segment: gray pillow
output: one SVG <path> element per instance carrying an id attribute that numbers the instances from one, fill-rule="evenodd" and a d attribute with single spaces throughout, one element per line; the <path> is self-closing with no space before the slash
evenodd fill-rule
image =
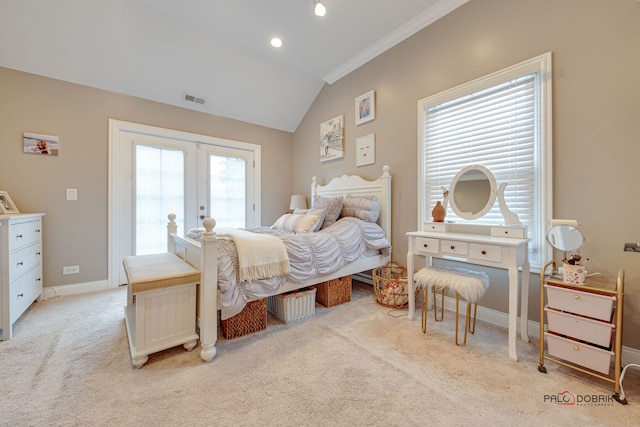
<path id="1" fill-rule="evenodd" d="M 367 222 L 376 222 L 380 214 L 380 203 L 377 197 L 373 195 L 367 196 L 353 196 L 347 195 L 343 202 L 343 205 L 341 211 L 341 216 L 346 217 L 350 216 L 355 217 Z"/>
<path id="2" fill-rule="evenodd" d="M 312 205 L 314 209 L 324 209 L 325 213 L 325 217 L 322 225 L 319 229 L 323 229 L 335 223 L 339 217 L 342 207 L 343 201 L 342 197 L 325 197 L 317 195 L 314 197 Z"/>

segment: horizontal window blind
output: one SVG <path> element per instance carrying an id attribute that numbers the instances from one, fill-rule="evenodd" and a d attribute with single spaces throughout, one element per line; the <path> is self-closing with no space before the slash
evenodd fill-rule
<path id="1" fill-rule="evenodd" d="M 425 108 L 423 120 L 423 192 L 423 221 L 431 221 L 431 210 L 436 202 L 443 199 L 442 186 L 448 187 L 458 171 L 469 165 L 480 165 L 486 167 L 494 174 L 498 185 L 506 181 L 505 201 L 510 210 L 517 213 L 521 222 L 528 227 L 531 234 L 535 223 L 535 165 L 537 74 L 533 73 L 447 102 Z M 500 224 L 504 222 L 497 201 L 491 210 L 483 217 L 472 221 L 481 224 Z M 446 219 L 458 222 L 466 222 L 449 209 Z"/>

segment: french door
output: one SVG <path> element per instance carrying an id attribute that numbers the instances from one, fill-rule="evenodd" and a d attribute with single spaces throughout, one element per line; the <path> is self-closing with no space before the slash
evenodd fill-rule
<path id="1" fill-rule="evenodd" d="M 259 225 L 259 188 L 255 165 L 260 153 L 255 145 L 186 134 L 153 128 L 154 132 L 124 129 L 119 129 L 117 138 L 110 137 L 117 146 L 117 155 L 111 152 L 111 161 L 117 162 L 116 167 L 110 167 L 112 175 L 110 182 L 118 191 L 110 191 L 110 204 L 117 207 L 110 212 L 118 218 L 110 224 L 110 245 L 117 246 L 110 250 L 110 287 L 125 283 L 121 262 L 123 256 L 165 252 L 167 247 L 167 214 L 175 213 L 179 233 L 202 225 L 202 219 L 208 216 L 215 217 L 217 227 L 253 227 Z M 117 285 L 112 279 L 113 275 L 117 277 Z"/>

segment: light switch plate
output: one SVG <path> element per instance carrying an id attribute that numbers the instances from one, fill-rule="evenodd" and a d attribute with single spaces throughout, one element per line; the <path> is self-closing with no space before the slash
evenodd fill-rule
<path id="1" fill-rule="evenodd" d="M 73 200 L 73 201 L 77 200 L 77 189 L 75 188 L 67 188 L 66 191 L 66 200 Z"/>

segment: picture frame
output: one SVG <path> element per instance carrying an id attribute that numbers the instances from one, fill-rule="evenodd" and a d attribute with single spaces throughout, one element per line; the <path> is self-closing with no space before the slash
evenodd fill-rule
<path id="1" fill-rule="evenodd" d="M 19 212 L 15 204 L 12 200 L 9 195 L 6 191 L 0 191 L 0 213 L 5 214 L 14 214 Z"/>
<path id="2" fill-rule="evenodd" d="M 28 154 L 50 155 L 57 156 L 59 153 L 59 137 L 57 136 L 23 132 L 23 153 Z"/>
<path id="3" fill-rule="evenodd" d="M 355 115 L 356 119 L 355 121 L 356 125 L 360 125 L 368 122 L 374 120 L 376 115 L 375 110 L 375 91 L 371 90 L 355 99 Z"/>
<path id="4" fill-rule="evenodd" d="M 375 134 L 372 134 L 356 138 L 356 165 L 357 167 L 375 164 Z"/>
<path id="5" fill-rule="evenodd" d="M 324 162 L 337 159 L 344 157 L 344 118 L 343 114 L 326 121 L 321 124 L 320 153 L 320 158 L 321 162 Z"/>

